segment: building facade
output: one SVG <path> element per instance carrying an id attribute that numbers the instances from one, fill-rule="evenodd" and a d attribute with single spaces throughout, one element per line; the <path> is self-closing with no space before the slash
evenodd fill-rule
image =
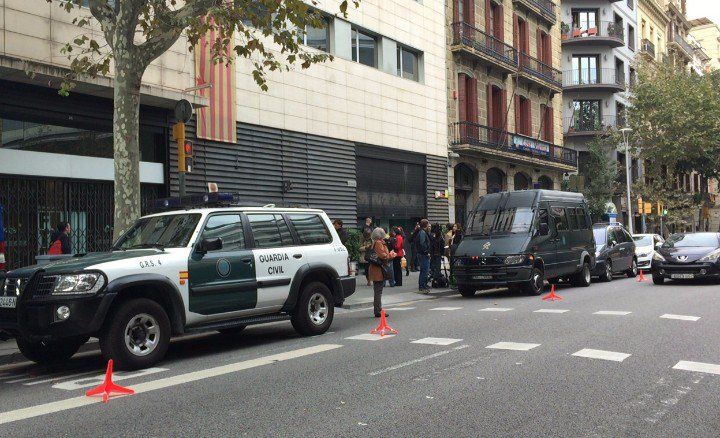
<path id="1" fill-rule="evenodd" d="M 560 189 L 565 176 L 577 170 L 576 151 L 563 147 L 561 98 L 562 86 L 559 7 L 549 0 L 454 0 L 446 2 L 447 45 L 447 106 L 450 152 L 451 220 L 462 223 L 479 197 L 485 194 L 505 190 L 519 190 L 535 188 Z"/>
<path id="2" fill-rule="evenodd" d="M 71 239 L 75 252 L 84 252 L 105 249 L 110 246 L 113 233 L 113 171 L 112 112 L 113 76 L 79 81 L 68 97 L 57 95 L 61 80 L 68 72 L 69 60 L 59 51 L 63 44 L 71 41 L 83 32 L 71 23 L 74 18 L 89 15 L 89 10 L 82 8 L 68 13 L 55 3 L 49 4 L 43 0 L 1 0 L 0 5 L 0 203 L 3 207 L 6 230 L 8 269 L 33 263 L 35 255 L 45 252 L 50 244 L 50 236 L 58 221 L 69 221 L 74 229 Z M 143 200 L 166 195 L 169 178 L 168 155 L 168 129 L 171 113 L 176 101 L 184 97 L 201 106 L 204 100 L 184 94 L 182 90 L 194 84 L 191 56 L 186 52 L 186 42 L 181 40 L 147 69 L 141 91 L 141 157 L 140 174 Z M 89 30 L 93 37 L 101 38 L 98 28 Z"/>
<path id="3" fill-rule="evenodd" d="M 667 40 L 669 61 L 677 67 L 689 70 L 694 57 L 694 48 L 688 41 L 688 36 L 691 26 L 687 18 L 686 5 L 686 0 L 664 0 L 665 6 L 665 12 L 669 19 L 669 24 L 667 30 Z"/>
<path id="4" fill-rule="evenodd" d="M 651 63 L 656 62 L 663 62 L 667 60 L 667 32 L 670 22 L 669 18 L 665 11 L 665 6 L 660 2 L 663 0 L 638 0 L 638 19 L 640 23 L 640 59 Z"/>
<path id="5" fill-rule="evenodd" d="M 707 18 L 700 18 L 690 21 L 690 34 L 702 47 L 705 52 L 709 56 L 708 65 L 711 70 L 715 70 L 720 69 L 720 26 Z"/>

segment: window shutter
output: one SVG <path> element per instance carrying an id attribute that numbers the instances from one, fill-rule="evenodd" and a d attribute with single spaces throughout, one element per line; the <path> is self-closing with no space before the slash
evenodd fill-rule
<path id="1" fill-rule="evenodd" d="M 504 41 L 505 36 L 504 35 L 504 6 L 501 4 L 496 6 L 497 10 L 497 16 L 494 23 L 495 27 L 495 35 L 500 41 Z"/>
<path id="2" fill-rule="evenodd" d="M 548 130 L 548 137 L 547 141 L 554 144 L 554 109 L 552 106 L 548 106 L 547 108 L 548 118 L 547 116 Z"/>
<path id="3" fill-rule="evenodd" d="M 507 89 L 502 89 L 501 92 L 502 105 L 501 106 L 501 123 L 499 124 L 504 131 L 508 131 L 507 120 Z"/>
<path id="4" fill-rule="evenodd" d="M 467 121 L 467 86 L 466 82 L 467 76 L 461 72 L 458 76 L 458 98 L 459 96 L 458 109 L 459 110 L 458 119 L 460 121 Z"/>
<path id="5" fill-rule="evenodd" d="M 475 26 L 475 21 L 474 0 L 464 0 L 464 22 L 472 26 Z"/>
<path id="6" fill-rule="evenodd" d="M 470 101 L 468 109 L 469 121 L 473 123 L 478 123 L 478 105 L 477 82 L 477 78 L 470 78 L 470 84 L 471 82 L 469 99 Z"/>
<path id="7" fill-rule="evenodd" d="M 454 0 L 453 3 L 453 23 L 456 23 L 460 21 L 460 16 L 459 12 L 460 6 L 460 2 L 462 2 L 465 0 Z"/>
<path id="8" fill-rule="evenodd" d="M 519 20 L 517 14 L 513 14 L 513 45 L 515 49 L 519 51 Z"/>
<path id="9" fill-rule="evenodd" d="M 487 34 L 492 35 L 493 31 L 493 29 L 491 29 L 492 24 L 492 7 L 491 0 L 485 0 L 485 31 Z"/>
<path id="10" fill-rule="evenodd" d="M 496 126 L 495 123 L 496 122 L 493 117 L 493 113 L 492 90 L 492 85 L 488 84 L 486 88 L 487 98 L 486 97 L 487 105 L 487 126 L 494 127 Z"/>
<path id="11" fill-rule="evenodd" d="M 543 33 L 540 28 L 537 28 L 536 31 L 536 56 L 538 60 L 543 61 L 544 59 L 543 46 L 543 42 L 542 33 Z"/>
<path id="12" fill-rule="evenodd" d="M 525 99 L 526 109 L 527 109 L 526 113 L 525 126 L 525 135 L 531 137 L 533 136 L 532 127 L 532 111 L 531 102 L 529 99 Z"/>
<path id="13" fill-rule="evenodd" d="M 521 125 L 522 118 L 521 120 L 520 96 L 519 95 L 515 95 L 514 101 L 515 119 L 515 132 L 521 134 L 523 133 L 523 128 Z"/>
<path id="14" fill-rule="evenodd" d="M 553 62 L 552 59 L 553 52 L 552 51 L 552 39 L 548 33 L 545 39 L 546 44 L 544 48 L 545 57 L 545 61 L 544 61 L 548 66 L 552 67 Z"/>
<path id="15" fill-rule="evenodd" d="M 540 104 L 540 139 L 542 140 L 546 140 L 547 134 L 547 129 L 546 131 L 547 126 L 546 122 L 547 112 L 547 106 L 544 104 Z"/>

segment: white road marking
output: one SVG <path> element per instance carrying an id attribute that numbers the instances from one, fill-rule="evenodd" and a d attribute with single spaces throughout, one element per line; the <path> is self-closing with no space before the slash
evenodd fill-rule
<path id="1" fill-rule="evenodd" d="M 133 387 L 136 395 L 147 392 L 232 373 L 257 367 L 328 351 L 342 347 L 342 345 L 334 344 L 322 344 L 319 345 L 254 359 L 178 375 L 140 384 Z M 102 402 L 102 397 L 89 397 L 82 396 L 0 413 L 0 424 L 4 424 L 63 411 Z"/>
<path id="2" fill-rule="evenodd" d="M 9 380 L 4 383 L 9 384 L 18 383 L 27 381 L 35 379 L 41 376 L 29 376 L 31 377 L 17 378 L 19 379 Z"/>
<path id="3" fill-rule="evenodd" d="M 45 383 L 58 381 L 92 374 L 95 374 L 99 371 L 95 370 L 80 373 L 76 373 L 67 375 L 48 378 L 42 380 L 24 383 L 25 386 L 30 386 Z"/>
<path id="4" fill-rule="evenodd" d="M 463 308 L 461 307 L 436 307 L 438 308 L 433 308 L 428 310 L 435 311 L 450 311 L 459 310 Z"/>
<path id="5" fill-rule="evenodd" d="M 462 341 L 462 339 L 445 338 L 427 337 L 411 342 L 412 343 L 420 344 L 435 345 L 441 345 L 445 346 Z"/>
<path id="6" fill-rule="evenodd" d="M 518 351 L 527 351 L 532 349 L 541 345 L 542 344 L 528 343 L 504 342 L 498 342 L 498 343 L 490 345 L 484 348 L 493 349 L 513 350 Z"/>
<path id="7" fill-rule="evenodd" d="M 368 333 L 364 334 L 348 337 L 344 339 L 357 340 L 361 340 L 376 341 L 378 340 L 390 338 L 396 336 L 393 334 L 389 334 L 382 336 L 379 334 L 373 334 Z"/>
<path id="8" fill-rule="evenodd" d="M 487 308 L 479 309 L 479 311 L 496 312 L 504 312 L 513 310 L 513 308 L 493 307 L 489 307 Z"/>
<path id="9" fill-rule="evenodd" d="M 390 311 L 396 311 L 413 310 L 417 308 L 415 307 L 391 307 L 393 308 L 388 308 L 385 310 Z"/>
<path id="10" fill-rule="evenodd" d="M 469 347 L 469 345 L 461 345 L 449 350 L 445 350 L 426 356 L 421 357 L 416 359 L 401 363 L 387 368 L 372 372 L 367 375 L 374 376 L 388 372 L 392 371 L 424 361 L 441 356 L 459 350 Z"/>
<path id="11" fill-rule="evenodd" d="M 684 315 L 666 314 L 664 314 L 659 317 L 661 318 L 668 319 L 682 320 L 687 321 L 698 321 L 701 317 Z"/>
<path id="12" fill-rule="evenodd" d="M 600 315 L 623 316 L 625 316 L 630 314 L 633 312 L 627 311 L 598 311 L 593 314 Z"/>
<path id="13" fill-rule="evenodd" d="M 37 364 L 31 361 L 24 361 L 0 366 L 0 372 L 5 371 L 10 371 L 15 370 L 21 368 L 32 366 L 36 366 Z M 88 351 L 75 354 L 72 359 L 84 358 L 92 356 L 96 356 L 100 355 L 100 350 L 94 350 L 92 351 Z"/>
<path id="14" fill-rule="evenodd" d="M 579 351 L 572 354 L 572 356 L 582 357 L 596 359 L 606 360 L 620 362 L 621 362 L 632 355 L 630 354 L 602 350 L 588 349 L 583 349 Z"/>
<path id="15" fill-rule="evenodd" d="M 535 310 L 534 313 L 547 313 L 560 314 L 565 313 L 570 311 L 566 309 L 537 309 L 539 310 Z"/>
<path id="16" fill-rule="evenodd" d="M 70 390 L 74 390 L 96 386 L 103 382 L 105 373 L 88 378 L 84 378 L 55 384 L 52 387 L 56 389 Z M 134 372 L 118 372 L 113 374 L 113 381 L 119 381 L 159 373 L 169 370 L 166 368 L 149 368 Z"/>
<path id="17" fill-rule="evenodd" d="M 672 368 L 674 369 L 690 371 L 706 373 L 720 375 L 720 365 L 715 364 L 695 362 L 689 361 L 680 361 Z"/>

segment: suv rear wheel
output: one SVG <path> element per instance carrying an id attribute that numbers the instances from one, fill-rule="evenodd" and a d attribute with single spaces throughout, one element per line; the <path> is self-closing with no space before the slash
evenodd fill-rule
<path id="1" fill-rule="evenodd" d="M 301 334 L 307 336 L 312 336 L 321 334 L 327 331 L 332 322 L 334 314 L 334 309 L 331 292 L 325 284 L 320 282 L 311 282 L 303 288 L 294 313 L 291 318 L 291 322 L 296 331 Z"/>
<path id="2" fill-rule="evenodd" d="M 32 361 L 39 364 L 44 365 L 54 364 L 62 362 L 72 357 L 89 338 L 85 336 L 63 338 L 44 341 L 32 341 L 22 338 L 17 338 L 16 341 L 18 348 L 23 356 Z"/>
<path id="3" fill-rule="evenodd" d="M 529 295 L 539 295 L 542 293 L 544 285 L 544 273 L 542 269 L 538 267 L 534 267 L 531 276 L 530 280 L 522 284 L 522 290 Z"/>
<path id="4" fill-rule="evenodd" d="M 584 262 L 582 267 L 580 271 L 573 276 L 571 280 L 572 285 L 578 287 L 588 287 L 591 283 L 591 273 L 590 266 L 588 262 Z"/>
<path id="5" fill-rule="evenodd" d="M 164 357 L 169 346 L 171 334 L 170 321 L 164 309 L 157 302 L 143 298 L 125 301 L 121 303 L 107 320 L 109 321 L 100 338 L 100 347 L 105 360 L 113 359 L 116 368 L 128 370 L 150 367 L 158 362 Z"/>

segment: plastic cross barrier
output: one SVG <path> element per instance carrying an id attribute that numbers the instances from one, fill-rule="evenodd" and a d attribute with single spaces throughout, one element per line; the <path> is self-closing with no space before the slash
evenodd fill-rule
<path id="1" fill-rule="evenodd" d="M 383 336 L 387 334 L 397 334 L 398 332 L 387 324 L 385 309 L 381 309 L 381 318 L 380 323 L 377 328 L 371 330 L 370 334 L 379 334 Z"/>
<path id="2" fill-rule="evenodd" d="M 109 398 L 112 393 L 127 395 L 131 395 L 135 393 L 133 389 L 122 387 L 112 382 L 113 365 L 113 361 L 111 358 L 108 363 L 104 382 L 97 387 L 86 392 L 86 396 L 90 397 L 101 394 L 103 395 L 103 403 L 108 403 Z"/>
<path id="3" fill-rule="evenodd" d="M 643 270 L 639 270 L 639 275 L 637 281 L 638 282 L 642 282 L 646 281 Z"/>
<path id="4" fill-rule="evenodd" d="M 564 299 L 560 296 L 555 294 L 555 286 L 556 285 L 552 284 L 550 293 L 542 298 L 543 301 L 559 301 Z"/>

